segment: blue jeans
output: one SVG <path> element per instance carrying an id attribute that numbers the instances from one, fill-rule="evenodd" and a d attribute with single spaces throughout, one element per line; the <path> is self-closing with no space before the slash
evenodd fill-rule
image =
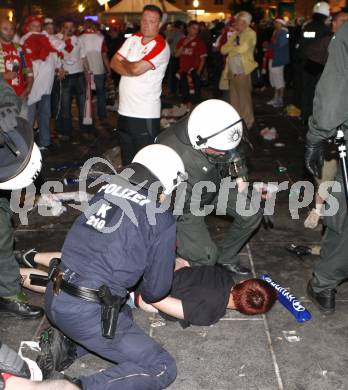
<path id="1" fill-rule="evenodd" d="M 174 381 L 176 376 L 176 364 L 172 356 L 160 346 L 157 342 L 147 335 L 134 323 L 131 309 L 125 304 L 118 316 L 115 338 L 111 339 L 104 338 L 101 333 L 101 308 L 98 303 L 88 302 L 61 292 L 58 296 L 54 296 L 52 290 L 52 282 L 46 287 L 45 302 L 46 314 L 51 322 L 78 345 L 78 358 L 90 351 L 116 364 L 111 367 L 89 376 L 80 377 L 84 390 L 93 390 L 97 389 L 110 390 L 159 390 L 168 387 L 170 383 Z M 65 279 L 76 285 L 83 286 L 83 279 L 73 273 L 70 277 L 64 276 Z M 66 271 L 66 275 L 70 275 L 72 271 Z"/>
<path id="2" fill-rule="evenodd" d="M 49 146 L 51 142 L 50 135 L 50 129 L 51 107 L 51 95 L 47 94 L 42 96 L 40 101 L 29 106 L 28 109 L 28 121 L 30 126 L 33 127 L 34 122 L 35 118 L 36 112 L 38 113 L 39 129 L 39 146 L 44 147 Z"/>
<path id="3" fill-rule="evenodd" d="M 105 74 L 100 74 L 102 75 L 94 75 L 94 80 L 96 87 L 97 107 L 98 118 L 101 120 L 106 119 L 107 115 L 106 106 L 106 102 L 105 81 Z"/>
<path id="4" fill-rule="evenodd" d="M 86 90 L 85 77 L 83 72 L 75 74 L 69 75 L 64 78 L 61 85 L 62 86 L 61 105 L 60 113 L 62 126 L 62 134 L 68 136 L 72 136 L 72 117 L 71 112 L 72 100 L 75 95 L 78 111 L 78 121 L 80 130 L 85 132 L 93 130 L 93 126 L 87 126 L 82 124 L 83 119 L 85 102 L 86 94 Z"/>

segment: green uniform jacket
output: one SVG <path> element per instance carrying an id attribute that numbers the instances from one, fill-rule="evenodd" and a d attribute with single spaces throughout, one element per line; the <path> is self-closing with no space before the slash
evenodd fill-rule
<path id="1" fill-rule="evenodd" d="M 217 194 L 219 190 L 221 179 L 229 176 L 229 162 L 218 164 L 211 160 L 203 153 L 199 150 L 193 149 L 187 133 L 187 125 L 188 117 L 186 117 L 177 122 L 163 132 L 157 137 L 156 142 L 170 147 L 176 151 L 182 159 L 185 165 L 185 169 L 188 174 L 186 197 L 183 212 L 190 213 L 190 203 L 200 202 L 200 207 L 210 204 Z M 208 181 L 214 183 L 216 190 L 210 193 L 204 189 L 201 197 L 199 192 L 192 193 L 193 187 L 201 181 Z M 247 172 L 246 166 L 243 166 L 239 173 L 239 176 L 245 176 Z M 238 152 L 236 150 L 236 157 Z"/>
<path id="2" fill-rule="evenodd" d="M 321 140 L 326 140 L 336 135 L 338 125 L 343 125 L 345 132 L 345 139 L 348 140 L 348 22 L 345 22 L 339 29 L 334 37 L 333 37 L 329 47 L 329 56 L 323 73 L 317 85 L 313 105 L 313 115 L 309 121 L 309 130 L 306 138 L 312 143 L 316 143 Z M 336 180 L 341 183 L 341 192 L 333 193 L 339 204 L 339 210 L 334 217 L 325 217 L 325 224 L 337 233 L 341 232 L 347 216 L 347 209 L 345 195 L 342 180 L 341 171 L 339 168 Z"/>
<path id="3" fill-rule="evenodd" d="M 20 109 L 21 104 L 20 100 L 17 96 L 14 91 L 8 84 L 4 79 L 2 75 L 0 73 L 0 88 L 1 104 L 14 104 Z"/>

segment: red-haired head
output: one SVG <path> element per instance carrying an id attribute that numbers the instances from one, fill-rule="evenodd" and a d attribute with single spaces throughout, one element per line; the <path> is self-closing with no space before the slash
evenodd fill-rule
<path id="1" fill-rule="evenodd" d="M 260 279 L 255 278 L 253 279 L 249 279 L 242 282 L 233 287 L 232 292 L 233 301 L 235 306 L 235 309 L 243 314 L 247 315 L 251 315 L 262 314 L 268 312 L 271 308 L 277 299 L 277 291 L 268 283 Z"/>

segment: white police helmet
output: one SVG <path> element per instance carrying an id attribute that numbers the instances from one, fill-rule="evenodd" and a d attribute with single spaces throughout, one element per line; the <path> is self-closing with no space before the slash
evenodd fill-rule
<path id="1" fill-rule="evenodd" d="M 41 169 L 42 163 L 42 159 L 40 151 L 36 144 L 33 141 L 33 133 L 28 124 L 24 119 L 17 117 L 17 127 L 10 131 L 1 133 L 2 141 L 0 147 L 0 190 L 15 190 L 24 188 L 31 184 L 37 177 Z"/>
<path id="2" fill-rule="evenodd" d="M 182 182 L 186 179 L 186 174 L 184 164 L 180 156 L 171 148 L 167 146 L 159 144 L 155 144 L 144 147 L 137 153 L 131 163 L 137 163 L 142 165 L 148 169 L 162 184 L 164 188 L 164 194 L 168 195 Z"/>
<path id="3" fill-rule="evenodd" d="M 321 14 L 328 17 L 329 15 L 330 17 L 330 6 L 327 2 L 323 1 L 320 1 L 315 4 L 313 8 L 313 13 L 316 13 Z"/>
<path id="4" fill-rule="evenodd" d="M 243 131 L 243 126 L 242 119 L 234 108 L 228 103 L 224 101 L 216 99 L 211 99 L 203 102 L 196 106 L 190 115 L 188 121 L 187 130 L 190 141 L 193 148 L 198 150 L 210 148 L 220 151 L 228 151 L 237 147 L 242 139 Z"/>

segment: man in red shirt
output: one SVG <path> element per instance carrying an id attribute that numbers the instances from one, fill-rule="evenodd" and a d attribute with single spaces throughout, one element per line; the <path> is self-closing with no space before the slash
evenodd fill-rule
<path id="1" fill-rule="evenodd" d="M 7 20 L 2 20 L 0 23 L 0 72 L 9 85 L 13 88 L 17 96 L 21 98 L 22 102 L 25 102 L 27 97 L 30 93 L 33 82 L 33 75 L 31 67 L 31 61 L 29 56 L 25 54 L 20 45 L 13 43 L 13 39 L 15 34 L 15 30 L 13 24 Z"/>
<path id="2" fill-rule="evenodd" d="M 200 103 L 201 89 L 200 76 L 205 64 L 207 53 L 206 47 L 203 41 L 198 37 L 199 29 L 199 24 L 195 21 L 190 21 L 187 28 L 188 32 L 187 36 L 180 39 L 176 47 L 175 55 L 179 60 L 179 70 L 177 74 L 180 79 L 181 92 L 183 96 L 184 103 Z"/>

